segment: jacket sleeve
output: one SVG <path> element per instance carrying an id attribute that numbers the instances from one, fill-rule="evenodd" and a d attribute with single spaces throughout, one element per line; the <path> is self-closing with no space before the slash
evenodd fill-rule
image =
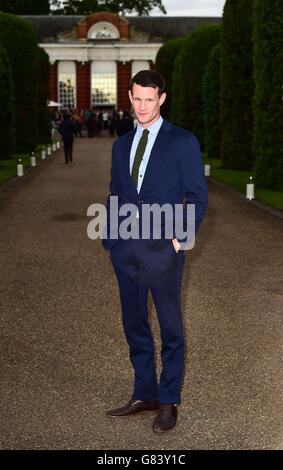
<path id="1" fill-rule="evenodd" d="M 117 163 L 117 154 L 115 141 L 112 148 L 111 171 L 109 189 L 110 192 L 107 198 L 106 203 L 107 216 L 102 243 L 105 249 L 108 249 L 107 239 L 111 239 L 111 235 L 115 227 L 115 217 L 113 217 L 112 224 L 110 228 L 110 196 L 118 196 L 119 185 L 119 181 Z M 111 233 L 110 231 L 111 228 Z"/>
<path id="2" fill-rule="evenodd" d="M 194 236 L 198 231 L 201 223 L 205 215 L 208 203 L 208 195 L 207 186 L 204 174 L 204 167 L 201 155 L 199 142 L 193 134 L 185 137 L 184 141 L 180 144 L 179 151 L 179 159 L 181 183 L 183 197 L 184 201 L 183 218 L 183 227 L 189 237 L 184 239 L 179 239 L 180 243 L 191 241 Z M 188 222 L 190 226 L 190 216 L 187 221 L 187 210 L 186 203 L 195 205 L 195 219 L 194 228 L 188 226 Z"/>

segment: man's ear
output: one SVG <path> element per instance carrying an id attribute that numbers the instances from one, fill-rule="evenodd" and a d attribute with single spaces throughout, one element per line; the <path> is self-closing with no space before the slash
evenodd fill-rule
<path id="1" fill-rule="evenodd" d="M 133 101 L 133 97 L 130 89 L 128 92 L 128 94 L 131 104 Z"/>
<path id="2" fill-rule="evenodd" d="M 166 98 L 167 94 L 166 96 L 166 93 L 162 93 L 162 94 L 159 99 L 159 105 L 161 106 L 164 102 Z"/>

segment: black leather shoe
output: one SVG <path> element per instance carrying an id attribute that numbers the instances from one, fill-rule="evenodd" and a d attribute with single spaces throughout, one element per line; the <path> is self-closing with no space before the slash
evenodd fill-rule
<path id="1" fill-rule="evenodd" d="M 157 417 L 154 419 L 153 426 L 153 430 L 156 432 L 166 432 L 170 430 L 175 427 L 177 421 L 178 411 L 177 406 L 173 404 L 161 404 L 159 410 Z"/>
<path id="2" fill-rule="evenodd" d="M 134 416 L 140 414 L 152 414 L 156 415 L 159 409 L 159 404 L 157 400 L 143 401 L 131 399 L 126 406 L 112 410 L 106 412 L 107 415 L 113 418 L 120 418 Z"/>

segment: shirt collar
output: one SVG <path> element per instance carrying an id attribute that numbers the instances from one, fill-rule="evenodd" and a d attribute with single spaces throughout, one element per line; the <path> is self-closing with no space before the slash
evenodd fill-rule
<path id="1" fill-rule="evenodd" d="M 163 122 L 163 118 L 160 116 L 158 120 L 147 128 L 147 129 L 151 135 L 152 133 L 153 135 L 158 133 Z M 140 136 L 143 133 L 144 129 L 138 122 L 137 127 L 137 132 Z"/>

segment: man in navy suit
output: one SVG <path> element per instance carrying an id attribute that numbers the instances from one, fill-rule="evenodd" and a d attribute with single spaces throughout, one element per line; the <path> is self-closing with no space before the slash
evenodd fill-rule
<path id="1" fill-rule="evenodd" d="M 70 115 L 71 114 L 65 113 L 63 118 L 63 122 L 61 123 L 59 127 L 59 131 L 61 134 L 63 142 L 64 147 L 65 163 L 68 164 L 69 159 L 72 163 L 73 141 L 74 125 Z"/>
<path id="2" fill-rule="evenodd" d="M 129 97 L 138 123 L 135 129 L 115 141 L 113 146 L 110 191 L 107 201 L 108 216 L 107 225 L 107 235 L 103 241 L 104 248 L 110 251 L 110 256 L 118 282 L 124 330 L 129 347 L 129 352 L 135 375 L 132 397 L 126 405 L 106 412 L 111 418 L 121 418 L 145 413 L 154 414 L 153 430 L 157 432 L 169 431 L 176 425 L 184 367 L 184 342 L 181 306 L 181 291 L 182 275 L 185 258 L 183 238 L 178 240 L 174 215 L 171 219 L 173 230 L 171 237 L 166 236 L 165 229 L 168 224 L 164 217 L 160 217 L 160 237 L 156 239 L 152 231 L 154 224 L 145 217 L 143 210 L 146 205 L 170 206 L 181 205 L 184 224 L 187 220 L 185 203 L 194 205 L 195 211 L 194 229 L 196 233 L 204 217 L 207 205 L 207 190 L 199 145 L 196 137 L 189 132 L 174 126 L 161 117 L 160 108 L 166 98 L 164 78 L 157 71 L 145 70 L 135 74 L 130 83 Z M 134 204 L 136 211 L 131 218 L 131 227 L 140 235 L 128 238 L 118 232 L 118 236 L 114 234 L 110 212 L 111 196 L 117 197 L 119 210 L 126 204 Z M 159 381 L 157 380 L 152 335 L 148 320 L 147 298 L 150 289 L 156 309 L 161 332 L 162 348 L 161 353 L 162 369 Z M 142 237 L 142 225 L 145 221 L 150 227 L 150 236 Z M 125 221 L 125 213 L 119 212 L 118 225 Z"/>

